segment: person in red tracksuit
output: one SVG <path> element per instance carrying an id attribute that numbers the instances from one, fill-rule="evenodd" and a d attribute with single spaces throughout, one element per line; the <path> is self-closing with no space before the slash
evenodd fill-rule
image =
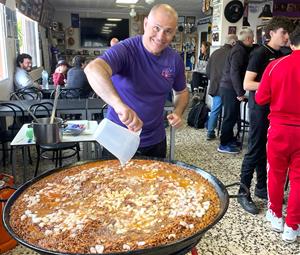
<path id="1" fill-rule="evenodd" d="M 287 174 L 290 181 L 290 191 L 288 201 L 287 214 L 283 230 L 282 239 L 287 242 L 294 242 L 300 234 L 300 135 L 300 70 L 299 66 L 300 60 L 300 26 L 298 26 L 290 36 L 291 46 L 293 52 L 289 55 L 271 62 L 267 67 L 264 73 L 260 84 L 255 96 L 256 103 L 262 105 L 270 103 L 270 113 L 268 117 L 270 121 L 268 133 L 267 153 L 268 165 L 268 216 L 274 215 L 271 221 L 273 227 L 277 224 L 283 224 L 282 211 L 282 204 L 284 193 L 284 186 Z"/>

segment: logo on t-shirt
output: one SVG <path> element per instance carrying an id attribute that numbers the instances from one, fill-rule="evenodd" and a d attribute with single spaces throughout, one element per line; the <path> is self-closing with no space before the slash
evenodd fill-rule
<path id="1" fill-rule="evenodd" d="M 173 68 L 169 67 L 170 68 L 165 68 L 163 69 L 161 74 L 162 76 L 163 77 L 167 79 L 170 79 L 174 77 L 174 74 L 175 72 Z"/>

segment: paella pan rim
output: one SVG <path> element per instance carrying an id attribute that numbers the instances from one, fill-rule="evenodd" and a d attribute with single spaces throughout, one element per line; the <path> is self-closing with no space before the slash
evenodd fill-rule
<path id="1" fill-rule="evenodd" d="M 214 187 L 219 196 L 220 204 L 220 210 L 214 221 L 204 228 L 194 234 L 183 239 L 175 240 L 175 242 L 143 249 L 122 252 L 108 253 L 101 253 L 107 255 L 142 255 L 163 254 L 161 255 L 173 254 L 189 246 L 193 243 L 197 244 L 204 233 L 220 221 L 227 211 L 229 203 L 229 196 L 225 185 L 216 177 L 200 168 L 180 161 L 163 159 L 150 157 L 134 157 L 134 159 L 141 159 L 161 161 L 177 165 L 189 170 L 193 170 L 209 181 Z M 45 177 L 57 172 L 62 171 L 68 168 L 98 161 L 104 161 L 112 158 L 105 158 L 103 159 L 77 162 L 60 168 L 49 170 L 38 176 L 28 181 L 18 188 L 16 192 L 11 196 L 5 205 L 3 212 L 3 225 L 11 236 L 20 243 L 25 246 L 41 254 L 58 255 L 86 255 L 81 253 L 64 253 L 56 251 L 47 250 L 31 244 L 18 236 L 11 227 L 9 222 L 10 218 L 10 211 L 11 207 L 19 196 L 28 188 L 35 183 Z M 171 252 L 166 253 L 167 249 Z"/>

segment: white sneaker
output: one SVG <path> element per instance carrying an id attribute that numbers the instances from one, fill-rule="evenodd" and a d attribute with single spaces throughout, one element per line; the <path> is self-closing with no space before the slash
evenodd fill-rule
<path id="1" fill-rule="evenodd" d="M 299 225 L 297 230 L 294 230 L 290 227 L 285 224 L 284 225 L 284 230 L 282 236 L 283 241 L 288 242 L 286 243 L 291 243 L 295 242 L 300 233 L 300 230 Z"/>
<path id="2" fill-rule="evenodd" d="M 283 218 L 278 218 L 275 214 L 271 209 L 268 209 L 267 213 L 266 214 L 266 218 L 271 224 L 271 229 L 276 232 L 283 232 Z"/>

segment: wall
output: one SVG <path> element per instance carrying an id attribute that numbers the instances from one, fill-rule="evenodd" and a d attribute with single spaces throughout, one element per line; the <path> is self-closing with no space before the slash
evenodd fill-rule
<path id="1" fill-rule="evenodd" d="M 259 18 L 258 17 L 260 13 L 261 13 L 263 8 L 265 4 L 270 4 L 272 10 L 272 1 L 267 1 L 261 4 L 251 3 L 249 3 L 248 14 L 248 20 L 251 26 L 251 28 L 254 32 L 255 38 L 255 43 L 256 41 L 256 30 L 257 26 L 261 25 L 264 22 Z"/>

